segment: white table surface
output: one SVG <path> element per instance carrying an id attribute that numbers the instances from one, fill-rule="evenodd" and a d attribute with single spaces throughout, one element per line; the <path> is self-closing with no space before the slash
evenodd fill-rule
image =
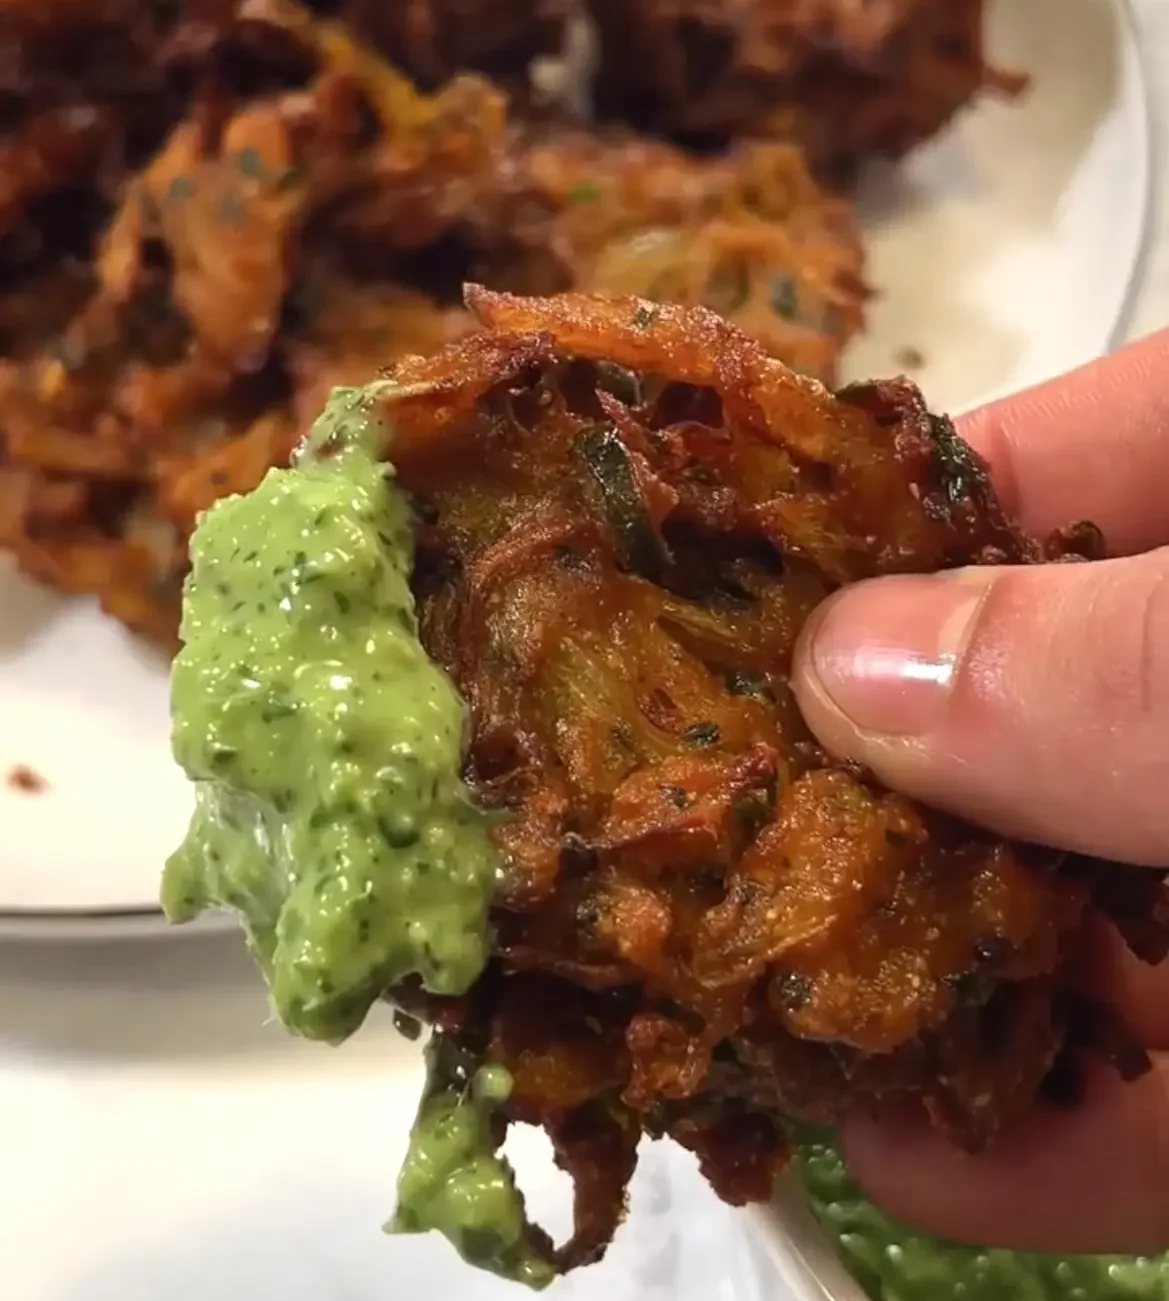
<path id="1" fill-rule="evenodd" d="M 465 1301 L 516 1301 L 515 1288 L 461 1267 L 447 1245 L 434 1237 L 387 1240 L 378 1230 L 389 1214 L 406 1125 L 421 1084 L 416 1051 L 393 1032 L 383 1008 L 345 1048 L 334 1050 L 293 1040 L 268 1020 L 261 986 L 236 934 L 189 934 L 123 943 L 3 943 L 0 955 L 0 1299 L 18 1301 L 392 1301 L 446 1295 Z M 557 1301 L 763 1301 L 757 1282 L 758 1261 L 743 1237 L 743 1219 L 714 1200 L 685 1152 L 655 1143 L 634 1178 L 634 1216 L 602 1265 L 555 1284 Z M 530 1133 L 514 1155 L 520 1178 L 558 1238 L 568 1225 L 567 1186 Z"/>
<path id="2" fill-rule="evenodd" d="M 263 993 L 235 935 L 88 944 L 3 943 L 0 957 L 0 1301 L 288 1301 L 375 1301 L 364 1280 L 386 1274 L 378 1300 L 403 1297 L 384 1240 L 374 1230 L 390 1209 L 396 1152 L 377 1126 L 377 1090 L 384 1087 L 387 1105 L 414 1081 L 384 1020 L 340 1052 L 295 1042 L 265 1020 Z M 664 1288 L 619 1255 L 603 1276 L 605 1301 L 689 1294 L 740 1301 L 750 1289 L 731 1285 L 724 1210 L 699 1197 L 686 1207 L 687 1238 L 694 1240 L 681 1276 L 671 1234 L 650 1250 L 657 1269 L 668 1267 L 675 1283 Z M 1134 337 L 1169 324 L 1169 236 L 1154 240 L 1129 325 Z M 446 1256 L 412 1242 L 410 1290 L 470 1295 L 446 1270 Z M 1169 51 L 1169 0 L 1138 0 L 1149 47 Z M 1158 169 L 1157 228 L 1169 232 L 1169 165 Z M 325 1146 L 333 1152 L 337 1176 L 326 1191 L 311 1185 Z M 1162 158 L 1169 152 L 1169 80 L 1157 102 Z M 642 1201 L 669 1200 L 653 1168 L 643 1178 Z M 301 1249 L 315 1220 L 337 1253 Z M 281 1155 L 260 1173 L 253 1158 L 259 1144 Z M 290 1255 L 298 1255 L 297 1279 L 289 1281 L 281 1271 Z M 384 1171 L 367 1146 L 386 1142 Z M 512 1295 L 492 1288 L 483 1297 Z"/>

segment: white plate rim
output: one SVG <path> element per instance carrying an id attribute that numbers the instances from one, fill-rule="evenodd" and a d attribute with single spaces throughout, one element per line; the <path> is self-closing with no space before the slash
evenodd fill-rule
<path id="1" fill-rule="evenodd" d="M 1162 245 L 1169 246 L 1169 230 L 1160 231 L 1156 220 L 1161 210 L 1157 181 L 1157 162 L 1160 144 L 1165 139 L 1169 110 L 1169 83 L 1158 92 L 1161 80 L 1153 64 L 1154 50 L 1152 42 L 1143 39 L 1143 26 L 1137 12 L 1138 0 L 1112 0 L 1131 53 L 1135 57 L 1140 74 L 1140 106 L 1145 147 L 1141 161 L 1141 190 L 1144 201 L 1137 249 L 1122 296 L 1122 300 L 1103 355 L 1116 351 L 1129 341 L 1146 275 L 1154 259 L 1154 252 Z"/>
<path id="2" fill-rule="evenodd" d="M 0 940 L 79 941 L 136 939 L 169 935 L 179 938 L 228 930 L 240 926 L 234 914 L 224 911 L 209 912 L 193 922 L 177 925 L 168 922 L 159 906 L 142 905 L 135 907 L 84 908 L 48 910 L 42 909 L 0 909 Z"/>

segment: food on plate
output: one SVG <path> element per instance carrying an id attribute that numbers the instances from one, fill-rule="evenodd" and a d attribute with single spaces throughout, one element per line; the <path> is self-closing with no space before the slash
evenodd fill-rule
<path id="1" fill-rule="evenodd" d="M 1032 540 L 1005 516 L 976 457 L 906 379 L 827 390 L 712 313 L 625 297 L 518 298 L 471 287 L 466 302 L 479 328 L 431 357 L 403 357 L 371 385 L 335 392 L 289 470 L 271 471 L 253 494 L 214 505 L 197 529 L 173 689 L 176 755 L 197 786 L 198 813 L 164 877 L 163 905 L 175 921 L 221 905 L 239 910 L 283 1021 L 300 1034 L 335 1041 L 351 1034 L 380 996 L 431 1027 L 428 1083 L 399 1185 L 398 1230 L 441 1229 L 469 1261 L 534 1285 L 600 1257 L 620 1223 L 640 1139 L 669 1136 L 694 1152 L 716 1193 L 733 1204 L 764 1200 L 791 1153 L 790 1121 L 833 1123 L 850 1107 L 880 1098 L 918 1100 L 950 1141 L 976 1152 L 1045 1092 L 1068 1099 L 1082 1053 L 1100 1053 L 1127 1079 L 1149 1064 L 1114 1016 L 1064 984 L 1064 963 L 1092 913 L 1110 916 L 1143 959 L 1159 962 L 1169 949 L 1169 895 L 1155 875 L 1005 842 L 881 788 L 867 772 L 828 757 L 803 725 L 787 680 L 794 639 L 813 608 L 840 585 L 882 573 L 1095 557 L 1102 544 L 1089 524 Z M 574 1233 L 559 1248 L 531 1223 L 499 1147 L 510 1123 L 543 1126 L 576 1188 Z"/>
<path id="2" fill-rule="evenodd" d="M 894 1222 L 862 1195 L 848 1177 L 838 1153 L 823 1136 L 810 1136 L 792 1161 L 819 1222 L 836 1246 L 842 1260 L 874 1301 L 1034 1301 L 1161 1301 L 1169 1292 L 1169 1255 L 1142 1257 L 1080 1255 L 1067 1258 L 956 1245 L 907 1230 Z"/>
<path id="3" fill-rule="evenodd" d="M 345 21 L 362 43 L 377 48 L 411 75 L 433 87 L 468 68 L 509 78 L 522 74 L 531 58 L 560 50 L 569 0 L 526 0 L 522 5 L 506 0 L 398 0 L 392 5 L 370 0 L 309 0 L 310 7 Z M 21 45 L 11 52 L 10 62 L 18 67 L 34 63 L 64 66 L 71 55 L 85 54 L 84 41 L 101 40 L 109 49 L 88 52 L 87 64 L 108 63 L 112 52 L 135 51 L 139 77 L 144 77 L 161 42 L 166 42 L 165 55 L 188 54 L 236 29 L 259 9 L 249 0 L 195 0 L 183 6 L 164 3 L 144 4 L 139 0 L 0 0 L 0 31 Z M 261 29 L 248 34 L 256 48 L 263 49 L 268 38 Z M 133 61 L 119 69 L 133 75 Z"/>
<path id="4" fill-rule="evenodd" d="M 852 0 L 585 0 L 599 32 L 597 107 L 643 127 L 709 143 L 744 134 L 795 140 L 804 148 L 818 171 L 847 176 L 861 160 L 874 155 L 898 157 L 935 134 L 980 91 L 1014 96 L 1025 87 L 1026 78 L 990 67 L 984 52 L 985 0 L 893 0 L 878 4 L 859 4 Z"/>
<path id="5" fill-rule="evenodd" d="M 293 470 L 267 476 L 251 496 L 226 498 L 208 513 L 193 539 L 193 571 L 182 627 L 185 646 L 172 667 L 175 755 L 197 781 L 197 807 L 188 842 L 167 868 L 165 907 L 173 917 L 216 903 L 241 908 L 281 1019 L 308 1037 L 334 1039 L 350 1034 L 384 990 L 417 973 L 432 990 L 459 995 L 476 979 L 489 956 L 485 934 L 499 860 L 488 835 L 491 815 L 470 803 L 460 779 L 465 717 L 455 686 L 418 640 L 412 579 L 412 503 L 380 461 L 384 436 L 366 389 L 337 389 Z M 337 942 L 354 941 L 340 971 Z M 286 824 L 274 835 L 273 810 Z M 283 883 L 272 876 L 279 853 Z"/>
<path id="6" fill-rule="evenodd" d="M 389 5 L 381 0 L 351 0 L 339 7 L 359 39 L 385 52 L 386 56 L 428 87 L 433 87 L 470 68 L 509 80 L 522 78 L 533 58 L 559 53 L 571 0 L 412 0 L 397 0 Z"/>
<path id="7" fill-rule="evenodd" d="M 842 349 L 863 323 L 862 247 L 849 205 L 814 183 L 798 150 L 781 142 L 741 143 L 712 158 L 615 129 L 595 133 L 518 112 L 500 87 L 478 75 L 459 75 L 423 92 L 371 41 L 376 30 L 395 51 L 400 35 L 416 52 L 437 32 L 456 32 L 465 4 L 345 5 L 346 18 L 322 17 L 294 0 L 243 0 L 172 8 L 54 0 L 50 10 L 11 5 L 10 22 L 29 24 L 0 161 L 0 267 L 7 287 L 0 297 L 0 543 L 30 575 L 70 592 L 96 595 L 109 613 L 164 646 L 173 647 L 190 531 L 199 512 L 220 496 L 253 488 L 271 465 L 282 464 L 333 386 L 367 380 L 396 355 L 434 351 L 472 326 L 459 297 L 465 275 L 528 292 L 611 290 L 706 304 L 739 322 L 791 365 L 830 380 Z"/>
<path id="8" fill-rule="evenodd" d="M 701 162 L 669 145 L 626 134 L 558 130 L 552 133 L 524 132 L 516 141 L 507 172 L 490 211 L 492 253 L 476 268 L 490 273 L 490 280 L 529 294 L 551 294 L 573 286 L 583 291 L 641 296 L 660 301 L 709 307 L 757 338 L 770 352 L 798 370 L 830 382 L 843 349 L 863 326 L 863 250 L 850 206 L 819 188 L 795 147 L 750 141 Z"/>

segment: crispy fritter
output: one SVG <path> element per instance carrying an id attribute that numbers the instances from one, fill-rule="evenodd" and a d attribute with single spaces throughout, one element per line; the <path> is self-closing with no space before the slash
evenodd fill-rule
<path id="1" fill-rule="evenodd" d="M 352 0 L 341 9 L 359 37 L 382 51 L 425 86 L 434 87 L 462 72 L 474 70 L 510 79 L 524 75 L 532 59 L 559 51 L 569 0 L 427 0 L 397 0 L 389 5 L 382 0 Z"/>
<path id="2" fill-rule="evenodd" d="M 741 148 L 705 159 L 636 136 L 568 131 L 516 118 L 502 89 L 477 75 L 456 76 L 431 94 L 423 92 L 359 34 L 377 19 L 415 43 L 432 39 L 410 19 L 441 12 L 438 6 L 344 7 L 327 19 L 294 0 L 201 0 L 179 9 L 109 0 L 54 0 L 52 13 L 9 4 L 0 21 L 17 31 L 11 73 L 11 128 L 0 143 L 0 398 L 5 414 L 0 450 L 0 543 L 32 575 L 69 591 L 96 594 L 109 612 L 153 639 L 173 643 L 189 532 L 197 513 L 223 494 L 251 489 L 270 465 L 281 463 L 333 384 L 367 379 L 400 354 L 432 351 L 471 327 L 459 293 L 466 274 L 518 290 L 610 289 L 707 304 L 740 322 L 796 368 L 831 379 L 840 351 L 862 325 L 862 247 L 848 207 L 813 183 L 797 150 L 776 143 Z"/>
<path id="3" fill-rule="evenodd" d="M 577 1187 L 576 1234 L 554 1257 L 560 1269 L 598 1259 L 619 1222 L 639 1137 L 668 1135 L 694 1150 L 717 1193 L 734 1204 L 765 1199 L 788 1154 L 788 1120 L 838 1121 L 849 1108 L 881 1099 L 919 1100 L 943 1134 L 972 1151 L 986 1146 L 1082 1048 L 1098 1047 L 1130 1074 L 1145 1062 L 1106 1014 L 1088 1014 L 1061 977 L 1090 910 L 1149 919 L 1133 948 L 1154 960 L 1169 940 L 1164 886 L 1131 868 L 1092 869 L 1054 852 L 1006 843 L 881 788 L 868 773 L 829 758 L 802 723 L 788 681 L 793 642 L 813 608 L 840 585 L 874 575 L 1099 555 L 1099 534 L 1084 525 L 1041 542 L 1024 536 L 1001 510 L 978 459 L 907 380 L 851 386 L 833 396 L 708 311 L 579 295 L 532 301 L 471 289 L 468 303 L 484 329 L 429 359 L 403 359 L 388 399 L 396 473 L 417 502 L 416 590 L 424 642 L 467 700 L 472 721 L 465 776 L 478 801 L 505 814 L 495 835 L 505 861 L 491 967 L 464 1001 L 434 1000 L 404 989 L 393 995 L 436 1025 L 439 1036 L 510 1070 L 515 1081 L 505 1118 L 544 1126 Z"/>
<path id="4" fill-rule="evenodd" d="M 844 0 L 584 0 L 600 34 L 598 97 L 599 110 L 650 129 L 711 143 L 748 133 L 794 140 L 805 148 L 816 169 L 836 175 L 849 173 L 862 158 L 875 154 L 897 157 L 938 131 L 979 92 L 1018 93 L 1024 81 L 989 67 L 983 50 L 984 0 L 894 0 L 890 3 L 860 5 Z"/>
<path id="5" fill-rule="evenodd" d="M 571 289 L 642 296 L 658 301 L 707 306 L 758 338 L 770 352 L 801 372 L 831 380 L 843 347 L 863 326 L 863 249 L 850 205 L 815 184 L 798 149 L 774 142 L 738 144 L 719 157 L 700 162 L 666 144 L 624 133 L 518 132 L 488 209 L 487 254 L 472 269 L 518 293 L 545 294 Z"/>

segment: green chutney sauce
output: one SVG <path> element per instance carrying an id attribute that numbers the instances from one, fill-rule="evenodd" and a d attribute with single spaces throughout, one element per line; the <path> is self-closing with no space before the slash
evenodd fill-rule
<path id="1" fill-rule="evenodd" d="M 802 1147 L 794 1164 L 817 1218 L 835 1243 L 843 1262 L 874 1301 L 1165 1301 L 1169 1296 L 1169 1259 L 1110 1256 L 1058 1257 L 956 1245 L 899 1226 L 863 1196 L 849 1178 L 834 1147 L 818 1140 Z"/>
<path id="2" fill-rule="evenodd" d="M 398 1232 L 420 1232 L 435 1228 L 450 1238 L 466 1261 L 539 1289 L 554 1281 L 555 1267 L 532 1247 L 523 1201 L 510 1166 L 492 1150 L 490 1134 L 493 1113 L 507 1100 L 513 1083 L 507 1071 L 496 1065 L 484 1066 L 449 1042 L 435 1035 L 427 1049 L 428 1084 L 412 1134 L 411 1145 L 398 1181 L 399 1203 L 388 1229 Z"/>
<path id="3" fill-rule="evenodd" d="M 481 974 L 490 952 L 489 913 L 501 869 L 487 814 L 472 804 L 460 776 L 467 726 L 465 706 L 450 680 L 422 649 L 409 580 L 414 557 L 412 504 L 383 457 L 393 437 L 377 411 L 395 386 L 386 380 L 364 389 L 337 389 L 288 470 L 271 470 L 253 493 L 223 500 L 204 513 L 194 536 L 181 625 L 182 647 L 172 671 L 173 751 L 196 787 L 196 807 L 186 839 L 165 867 L 161 898 L 167 917 L 177 923 L 222 906 L 238 911 L 280 1020 L 297 1034 L 338 1044 L 352 1033 L 386 989 L 413 975 L 436 995 L 461 995 Z M 470 1262 L 538 1287 L 552 1280 L 552 1267 L 528 1250 L 523 1204 L 510 1170 L 492 1147 L 489 1120 L 511 1083 L 499 1067 L 441 1069 L 442 1046 L 430 1053 L 430 1075 L 399 1185 L 396 1231 L 440 1230 Z"/>

